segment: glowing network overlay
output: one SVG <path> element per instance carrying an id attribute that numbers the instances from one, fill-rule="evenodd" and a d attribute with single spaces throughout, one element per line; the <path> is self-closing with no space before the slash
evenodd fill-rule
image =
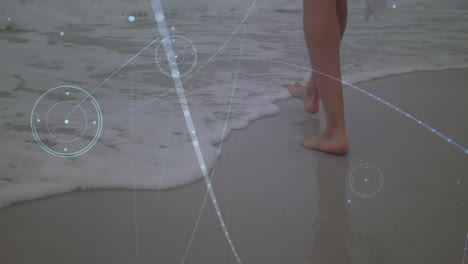
<path id="1" fill-rule="evenodd" d="M 195 46 L 191 40 L 183 36 L 178 35 L 168 36 L 162 40 L 159 44 L 156 49 L 155 56 L 155 61 L 157 66 L 161 73 L 172 78 L 172 74 L 177 74 L 176 78 L 177 77 L 181 78 L 191 73 L 196 66 L 197 62 L 197 51 Z M 159 54 L 161 46 L 165 47 L 165 42 L 171 41 L 174 44 L 180 45 L 179 43 L 185 43 L 186 46 L 191 46 L 188 48 L 190 52 L 186 54 L 187 47 L 179 48 L 180 54 L 174 53 L 172 57 L 175 61 L 167 61 L 168 67 L 169 65 L 169 70 L 165 69 L 162 62 L 164 62 L 161 56 L 165 56 L 165 54 Z M 179 73 L 181 62 L 187 64 L 188 61 L 192 63 L 188 63 L 191 66 L 187 68 L 183 67 L 183 71 Z M 172 73 L 170 67 L 174 63 L 178 68 L 176 72 Z M 160 51 L 163 53 L 165 51 Z"/>
<path id="2" fill-rule="evenodd" d="M 460 263 L 465 264 L 466 257 L 467 253 L 468 241 L 468 232 L 465 236 L 465 240 L 464 251 L 462 261 L 462 262 Z"/>
<path id="3" fill-rule="evenodd" d="M 224 42 L 208 59 L 205 63 L 200 66 L 192 73 L 185 78 L 181 83 L 181 85 L 193 77 L 218 55 L 221 50 L 227 45 L 232 38 L 238 31 L 244 23 L 250 14 L 254 6 L 255 6 L 256 0 L 254 0 L 253 3 L 247 11 L 243 18 L 236 28 L 231 34 Z M 159 37 L 152 41 L 136 54 L 126 61 L 123 65 L 118 68 L 112 73 L 103 81 L 95 88 L 90 92 L 91 96 L 97 89 L 101 87 L 123 68 L 130 63 L 142 53 L 156 43 L 159 39 Z M 140 108 L 159 99 L 174 90 L 176 88 L 172 88 L 164 93 L 154 98 L 136 106 L 124 111 L 111 115 L 111 117 L 115 116 L 135 110 Z M 83 101 L 87 99 L 84 97 Z"/>
<path id="4" fill-rule="evenodd" d="M 90 94 L 81 88 L 73 86 L 66 85 L 60 86 L 50 89 L 39 97 L 32 109 L 30 122 L 32 133 L 34 138 L 41 148 L 50 154 L 59 157 L 66 158 L 75 157 L 85 153 L 94 146 L 100 136 L 102 129 L 102 113 L 98 103 Z M 73 129 L 71 124 L 77 124 L 81 127 L 81 131 L 77 137 L 67 139 L 59 137 L 56 133 L 61 130 Z M 63 108 L 73 107 L 81 110 L 81 118 L 75 118 L 71 119 L 69 114 L 65 119 L 62 115 Z M 87 105 L 93 111 L 89 113 L 80 105 L 76 103 L 72 98 L 78 94 L 85 94 L 87 99 Z M 57 102 L 49 109 L 47 99 L 52 100 L 56 98 L 64 98 L 64 100 Z M 84 139 L 83 136 L 86 132 L 94 134 L 90 140 Z M 56 130 L 52 130 L 51 125 L 59 128 Z M 49 143 L 54 140 L 55 145 Z M 43 111 L 45 107 L 49 110 Z M 37 132 L 41 132 L 42 136 Z"/>
<path id="5" fill-rule="evenodd" d="M 307 67 L 286 62 L 275 60 L 262 59 L 254 58 L 245 58 L 252 60 L 265 61 L 287 65 L 300 68 L 320 74 L 341 82 L 343 84 L 347 85 L 356 90 L 367 95 L 389 107 L 412 120 L 438 136 L 449 143 L 457 148 L 466 154 L 468 154 L 468 148 L 464 147 L 458 143 L 429 125 L 394 105 L 373 94 L 347 82 L 326 74 L 312 69 Z M 212 56 L 205 64 L 198 68 L 195 72 L 190 75 L 183 81 L 180 83 L 182 84 L 186 81 L 192 77 L 197 73 L 212 59 L 216 56 L 219 52 L 230 40 L 244 22 L 248 15 L 248 12 L 246 16 L 242 21 L 233 33 L 218 50 Z M 143 107 L 145 105 L 153 102 L 170 92 L 176 88 L 173 88 L 161 95 L 141 104 L 134 107 L 134 108 L 115 114 L 117 115 L 136 109 Z M 146 47 L 145 49 L 154 44 L 155 40 Z M 138 55 L 143 51 L 142 49 Z M 137 56 L 135 54 L 134 58 Z"/>
<path id="6" fill-rule="evenodd" d="M 83 90 L 86 94 L 82 100 L 78 103 L 72 103 L 76 106 L 63 118 L 68 121 L 70 115 L 77 109 L 81 109 L 82 111 L 81 104 L 91 97 L 93 102 L 97 105 L 96 100 L 91 96 L 95 91 L 100 88 L 108 81 L 136 58 L 147 49 L 156 43 L 161 38 L 157 37 L 137 53 L 129 59 L 123 64 L 115 70 L 103 81 L 90 92 L 89 93 Z M 180 86 L 186 81 L 190 79 L 206 66 L 210 62 L 212 61 L 227 44 L 237 32 L 244 23 L 255 5 L 256 0 L 254 0 L 253 3 L 247 11 L 245 15 L 234 31 L 231 34 L 224 42 L 209 58 L 204 64 L 197 68 L 197 70 L 190 75 L 184 80 L 180 82 Z M 111 115 L 111 117 L 119 115 L 128 112 L 133 111 L 144 106 L 145 105 L 155 101 L 169 93 L 176 88 L 172 88 L 160 95 L 144 103 L 127 110 Z M 32 122 L 31 124 L 31 128 L 34 136 L 39 145 L 45 149 L 48 152 L 54 155 L 55 154 L 48 151 L 41 142 L 39 138 L 35 136 L 36 132 Z M 85 151 L 73 155 L 55 155 L 60 157 L 72 157 L 80 155 L 84 153 Z M 98 128 L 102 129 L 102 122 L 100 122 L 100 127 Z M 172 31 L 176 28 L 172 27 Z M 86 151 L 89 150 L 91 148 L 87 148 Z M 192 71 L 193 67 L 189 70 Z M 99 114 L 102 116 L 102 113 Z"/>
<path id="7" fill-rule="evenodd" d="M 126 111 L 116 114 L 116 115 L 137 109 L 160 98 L 174 89 L 177 91 L 182 108 L 184 112 L 185 119 L 191 133 L 192 143 L 194 146 L 208 190 L 222 227 L 233 252 L 238 262 L 241 263 L 240 259 L 231 240 L 223 219 L 209 178 L 207 172 L 196 134 L 193 124 L 182 84 L 196 74 L 218 54 L 226 45 L 237 32 L 247 18 L 250 12 L 254 6 L 256 1 L 254 1 L 245 16 L 234 31 L 217 51 L 200 67 L 194 72 L 182 81 L 178 73 L 177 64 L 171 69 L 175 86 L 176 87 L 171 89 L 163 94 L 144 103 L 136 106 Z M 468 155 L 468 150 L 438 131 L 395 106 L 368 92 L 358 87 L 328 75 L 303 66 L 293 64 L 274 60 L 258 59 L 253 60 L 273 62 L 297 67 L 316 72 L 323 75 L 341 82 L 381 102 L 416 122 L 464 152 Z M 152 0 L 152 5 L 155 16 L 160 32 L 164 32 L 163 39 L 170 37 L 168 32 L 163 13 L 156 10 L 162 10 L 161 3 L 157 0 Z M 117 73 L 145 50 L 157 42 L 160 38 L 157 38 L 150 43 L 117 69 L 107 78 L 87 95 L 82 101 L 83 103 L 95 91 L 110 79 Z M 164 46 L 168 60 L 174 60 L 174 54 L 170 43 Z M 76 105 L 75 109 L 80 108 L 81 102 Z"/>
<path id="8" fill-rule="evenodd" d="M 468 148 L 466 148 L 461 145 L 444 134 L 425 123 L 408 113 L 394 105 L 371 93 L 366 91 L 363 89 L 344 81 L 327 74 L 314 70 L 310 68 L 281 61 L 264 59 L 252 59 L 254 60 L 265 61 L 287 65 L 304 69 L 306 70 L 315 72 L 319 74 L 335 80 L 341 82 L 341 83 L 351 87 L 356 90 L 369 96 L 378 101 L 391 108 L 422 126 L 428 130 L 435 134 L 449 143 L 459 149 L 466 154 L 468 154 Z"/>
<path id="9" fill-rule="evenodd" d="M 368 163 L 364 163 L 359 165 L 352 169 L 349 175 L 348 179 L 350 188 L 354 194 L 355 193 L 358 196 L 362 198 L 369 198 L 373 197 L 378 194 L 381 190 L 383 186 L 384 182 L 384 178 L 379 168 L 378 167 Z M 364 168 L 368 169 L 370 168 L 374 169 L 377 173 L 377 178 L 373 179 L 377 184 L 377 188 L 374 190 L 370 192 L 364 191 L 358 191 L 356 187 L 356 182 L 360 182 L 360 179 L 354 176 L 355 172 L 360 168 Z M 366 185 L 371 180 L 367 177 L 361 180 L 364 181 Z"/>
<path id="10" fill-rule="evenodd" d="M 220 224 L 224 232 L 225 237 L 236 259 L 237 263 L 242 263 L 231 239 L 230 235 L 226 226 L 218 203 L 217 202 L 216 198 L 203 156 L 198 139 L 183 86 L 174 52 L 171 41 L 162 41 L 166 54 L 168 62 L 176 62 L 176 63 L 169 63 L 171 74 L 177 93 L 179 100 L 189 132 L 198 162 L 207 187 L 207 190 L 209 194 Z M 151 3 L 160 34 L 163 39 L 167 39 L 170 37 L 168 28 L 165 19 L 162 6 L 160 0 L 152 0 Z M 255 5 L 255 0 L 250 9 Z"/>
<path id="11" fill-rule="evenodd" d="M 229 105 L 227 114 L 223 129 L 222 135 L 224 135 L 226 131 L 229 118 L 232 107 L 232 102 L 237 85 L 238 76 L 240 68 L 240 64 L 243 52 L 245 37 L 247 28 L 247 24 L 244 28 L 244 30 L 241 45 L 239 53 L 238 62 L 232 90 Z M 183 258 L 182 263 L 185 263 L 185 260 L 192 242 L 200 220 L 203 209 L 206 203 L 206 201 L 208 194 L 208 190 L 205 194 L 199 213 L 188 244 Z M 211 181 L 212 181 L 216 170 L 219 158 L 223 144 L 223 141 L 221 141 L 218 150 L 213 168 L 211 172 Z"/>
<path id="12" fill-rule="evenodd" d="M 455 11 L 456 10 L 463 4 L 464 0 L 459 0 L 455 6 L 453 7 L 451 11 L 451 16 Z"/>

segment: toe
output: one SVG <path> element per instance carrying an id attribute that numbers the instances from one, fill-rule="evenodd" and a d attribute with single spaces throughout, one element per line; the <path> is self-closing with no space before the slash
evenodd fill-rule
<path id="1" fill-rule="evenodd" d="M 301 141 L 301 145 L 306 148 L 314 150 L 319 150 L 318 138 L 317 137 L 313 137 L 311 138 L 305 138 Z"/>

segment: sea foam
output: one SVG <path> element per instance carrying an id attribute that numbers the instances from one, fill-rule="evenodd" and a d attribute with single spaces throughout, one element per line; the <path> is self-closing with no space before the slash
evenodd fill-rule
<path id="1" fill-rule="evenodd" d="M 0 151 L 0 207 L 23 201 L 80 189 L 109 188 L 164 189 L 177 187 L 201 179 L 201 172 L 171 78 L 161 73 L 155 62 L 155 54 L 158 42 L 146 47 L 159 36 L 149 2 L 141 0 L 136 1 L 6 0 L 0 7 L 0 52 L 2 60 L 0 71 L 2 86 L 0 93 L 0 118 L 2 147 Z M 191 40 L 196 47 L 198 61 L 190 79 L 182 78 L 206 165 L 211 171 L 221 150 L 220 142 L 227 139 L 232 130 L 244 128 L 250 121 L 280 112 L 274 102 L 288 97 L 284 84 L 307 80 L 309 64 L 302 31 L 301 1 L 259 1 L 249 14 L 252 1 L 217 1 L 213 0 L 193 1 L 163 1 L 167 21 L 173 35 L 182 35 Z M 466 25 L 468 21 L 465 10 L 434 0 L 421 2 L 414 0 L 399 4 L 398 8 L 388 9 L 378 18 L 371 18 L 368 23 L 364 23 L 365 1 L 349 1 L 349 18 L 347 31 L 342 42 L 341 57 L 343 81 L 354 83 L 396 74 L 418 71 L 466 67 L 468 62 Z M 103 112 L 103 130 L 98 142 L 91 150 L 76 158 L 58 158 L 43 151 L 33 138 L 29 123 L 32 108 L 38 97 L 49 89 L 61 85 L 74 85 L 93 93 Z M 135 16 L 135 22 L 129 22 L 128 16 Z M 125 63 L 129 63 L 119 71 L 114 71 Z M 114 72 L 113 78 L 101 83 Z M 248 14 L 245 24 L 240 22 Z M 129 61 L 136 54 L 141 51 L 140 55 Z"/>

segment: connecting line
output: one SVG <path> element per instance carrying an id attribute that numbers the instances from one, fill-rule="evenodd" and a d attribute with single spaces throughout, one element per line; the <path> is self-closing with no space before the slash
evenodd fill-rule
<path id="1" fill-rule="evenodd" d="M 238 77 L 240 66 L 241 59 L 243 52 L 245 37 L 247 29 L 247 25 L 245 25 L 240 49 L 238 63 L 235 76 L 234 81 L 233 87 L 231 95 L 225 124 L 223 129 L 222 136 L 225 135 L 227 125 L 232 107 L 232 101 L 236 90 Z M 184 254 L 181 264 L 184 264 L 187 255 L 190 248 L 200 220 L 206 201 L 208 194 L 208 189 L 205 193 L 203 201 L 193 230 Z M 213 181 L 214 174 L 217 166 L 223 143 L 223 140 L 222 140 L 218 149 L 218 152 L 216 157 L 214 166 L 211 172 L 210 181 Z"/>
<path id="2" fill-rule="evenodd" d="M 466 236 L 464 248 L 464 252 L 462 260 L 462 262 L 460 263 L 465 264 L 466 257 L 467 253 L 468 241 L 468 234 L 467 232 Z"/>
<path id="3" fill-rule="evenodd" d="M 158 187 L 159 187 L 157 191 L 156 198 L 158 198 L 160 193 L 162 184 L 166 175 L 166 168 L 168 156 L 169 143 L 170 137 L 170 131 L 171 133 L 170 126 L 170 115 L 171 111 L 169 111 L 168 117 L 167 128 L 166 143 L 166 147 L 164 153 L 164 158 L 163 167 L 161 172 L 161 176 Z M 172 104 L 170 107 L 171 107 L 172 110 Z"/>
<path id="4" fill-rule="evenodd" d="M 466 154 L 468 154 L 468 148 L 466 148 L 461 145 L 442 133 L 408 113 L 404 111 L 399 108 L 375 95 L 360 88 L 345 81 L 343 81 L 330 75 L 317 71 L 307 67 L 279 61 L 275 60 L 259 59 L 251 59 L 254 60 L 265 61 L 277 63 L 296 67 L 315 72 L 319 74 L 330 78 L 340 82 L 353 88 L 373 98 L 391 108 L 405 116 L 432 132 L 452 145 L 459 149 Z"/>
<path id="5" fill-rule="evenodd" d="M 213 205 L 226 238 L 238 263 L 241 264 L 241 261 L 233 244 L 222 216 L 220 208 L 217 202 L 215 194 L 210 180 L 197 136 L 184 90 L 182 84 L 177 64 L 170 64 L 172 78 L 178 95 L 180 104 L 182 109 L 196 155 Z M 163 43 L 168 61 L 176 61 L 171 41 L 163 41 L 170 37 L 160 0 L 151 0 L 152 7 L 154 14 Z"/>
<path id="6" fill-rule="evenodd" d="M 109 80 L 123 68 L 127 65 L 137 57 L 144 51 L 150 47 L 159 40 L 159 37 L 157 38 L 151 42 L 141 50 L 132 57 L 126 62 L 118 68 L 112 73 L 103 81 L 96 87 L 83 99 L 73 108 L 67 116 L 66 119 L 75 111 L 78 106 L 79 106 L 91 95 L 99 88 L 103 85 Z"/>
<path id="7" fill-rule="evenodd" d="M 216 52 L 201 66 L 194 72 L 184 79 L 183 83 L 189 80 L 190 79 L 202 69 L 219 53 L 227 44 L 237 32 L 244 23 L 250 14 L 250 13 L 255 5 L 256 1 L 257 0 L 254 0 L 252 4 L 246 13 L 246 14 L 242 20 L 230 36 Z"/>
<path id="8" fill-rule="evenodd" d="M 451 16 L 455 11 L 457 9 L 463 4 L 464 0 L 459 0 L 457 4 L 455 4 L 457 5 L 453 7 L 451 11 Z"/>
<path id="9" fill-rule="evenodd" d="M 136 263 L 139 264 L 139 247 L 138 226 L 137 211 L 136 190 L 136 184 L 135 163 L 135 156 L 134 135 L 134 111 L 132 111 L 131 116 L 131 130 L 132 158 L 132 162 L 133 184 L 133 191 L 134 213 L 135 235 L 135 241 L 136 259 Z M 130 74 L 131 84 L 131 103 L 133 106 L 133 81 L 131 76 Z"/>
<path id="10" fill-rule="evenodd" d="M 251 6 L 247 11 L 245 15 L 239 24 L 236 28 L 220 47 L 218 49 L 215 53 L 212 54 L 210 58 L 195 71 L 186 77 L 181 83 L 182 84 L 184 83 L 193 77 L 218 55 L 218 54 L 229 42 L 232 38 L 238 31 L 242 25 L 243 25 L 247 18 L 250 14 L 254 6 L 255 6 L 256 0 L 254 0 Z M 136 106 L 134 109 L 137 109 L 142 107 L 157 100 L 163 96 L 164 96 L 176 88 L 172 88 L 163 94 L 148 101 Z M 133 109 L 131 109 L 112 115 L 112 117 L 118 115 L 119 115 L 132 110 Z"/>

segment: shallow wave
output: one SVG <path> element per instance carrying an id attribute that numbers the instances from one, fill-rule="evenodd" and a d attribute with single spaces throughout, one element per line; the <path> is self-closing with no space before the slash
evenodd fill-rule
<path id="1" fill-rule="evenodd" d="M 0 33 L 0 48 L 3 62 L 0 67 L 0 76 L 3 88 L 0 97 L 2 109 L 0 116 L 2 147 L 0 151 L 0 208 L 16 202 L 80 189 L 97 188 L 133 188 L 133 167 L 136 177 L 135 187 L 143 189 L 173 188 L 202 178 L 176 96 L 172 92 L 171 79 L 159 72 L 154 60 L 156 45 L 145 51 L 93 94 L 103 110 L 104 130 L 98 143 L 87 154 L 71 159 L 60 159 L 45 153 L 32 138 L 29 126 L 30 111 L 37 98 L 48 89 L 59 85 L 72 84 L 91 91 L 117 68 L 158 36 L 148 1 L 124 1 L 96 0 L 84 5 L 82 1 L 8 1 L 0 7 L 0 28 L 10 28 Z M 305 81 L 309 74 L 307 69 L 264 61 L 275 60 L 301 66 L 308 66 L 308 62 L 303 37 L 299 2 L 276 1 L 270 4 L 260 2 L 247 21 L 212 61 L 184 84 L 207 167 L 214 167 L 219 142 L 226 139 L 232 130 L 246 127 L 250 121 L 280 112 L 274 101 L 289 97 L 283 84 L 299 80 Z M 355 83 L 386 76 L 416 71 L 464 67 L 468 66 L 466 25 L 468 17 L 450 13 L 451 4 L 435 1 L 402 3 L 397 9 L 387 9 L 380 18 L 364 22 L 364 6 L 361 1 L 351 1 L 348 29 L 342 43 L 341 55 L 344 81 Z M 248 7 L 248 1 L 224 2 L 195 2 L 183 8 L 177 5 L 185 1 L 167 1 L 167 24 L 176 26 L 173 33 L 183 35 L 191 39 L 198 49 L 199 65 L 203 65 L 229 37 L 239 24 Z M 234 75 L 239 57 L 240 45 L 244 40 L 244 46 L 239 75 Z M 136 23 L 128 23 L 128 15 L 136 16 Z M 229 114 L 228 129 L 223 134 L 223 126 Z M 294 12 L 278 13 L 275 9 L 294 10 Z M 230 95 L 236 88 L 229 113 Z M 5 20 L 10 15 L 13 21 Z"/>

